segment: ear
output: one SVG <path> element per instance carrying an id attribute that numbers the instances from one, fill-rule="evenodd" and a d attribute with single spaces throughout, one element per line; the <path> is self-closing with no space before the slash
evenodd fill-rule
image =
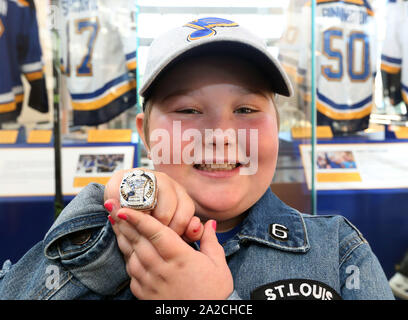
<path id="1" fill-rule="evenodd" d="M 150 150 L 148 144 L 146 143 L 146 139 L 143 128 L 143 122 L 145 114 L 144 113 L 140 113 L 136 115 L 136 126 L 139 136 L 142 140 L 145 147 L 148 153 L 148 155 L 150 154 Z M 150 159 L 150 156 L 149 157 Z"/>

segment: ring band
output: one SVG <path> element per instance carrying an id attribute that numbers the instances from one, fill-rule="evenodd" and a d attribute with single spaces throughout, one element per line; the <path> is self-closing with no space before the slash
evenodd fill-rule
<path id="1" fill-rule="evenodd" d="M 127 173 L 123 177 L 120 187 L 120 203 L 121 207 L 127 207 L 132 209 L 141 210 L 152 210 L 155 208 L 157 201 L 157 180 L 154 173 L 138 169 Z"/>

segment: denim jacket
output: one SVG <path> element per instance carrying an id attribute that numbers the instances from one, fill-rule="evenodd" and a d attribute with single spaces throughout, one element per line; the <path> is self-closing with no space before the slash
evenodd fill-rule
<path id="1" fill-rule="evenodd" d="M 228 264 L 234 279 L 234 290 L 229 299 L 281 299 L 300 298 L 333 299 L 337 293 L 342 299 L 394 299 L 387 280 L 377 259 L 361 234 L 351 223 L 341 216 L 314 216 L 300 213 L 282 202 L 269 189 L 249 211 L 238 233 L 223 244 Z M 97 184 L 90 184 L 81 191 L 69 204 L 60 215 L 43 239 L 30 250 L 14 265 L 6 260 L 0 273 L 0 299 L 134 299 L 129 288 L 129 278 L 126 272 L 125 264 L 117 244 L 103 204 L 104 186 Z"/>

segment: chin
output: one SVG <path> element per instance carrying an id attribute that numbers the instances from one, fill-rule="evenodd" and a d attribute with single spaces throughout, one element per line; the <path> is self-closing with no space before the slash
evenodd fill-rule
<path id="1" fill-rule="evenodd" d="M 245 207 L 244 201 L 248 202 L 246 194 L 236 190 L 226 192 L 201 192 L 199 190 L 197 194 L 191 195 L 194 200 L 201 210 L 206 212 L 215 214 L 219 213 L 226 214 L 239 211 L 241 207 Z"/>

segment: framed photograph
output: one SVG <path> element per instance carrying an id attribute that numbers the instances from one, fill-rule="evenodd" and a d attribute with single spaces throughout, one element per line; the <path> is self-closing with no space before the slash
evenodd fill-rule
<path id="1" fill-rule="evenodd" d="M 130 169 L 136 165 L 135 154 L 135 146 L 92 146 L 90 147 L 69 147 L 63 148 L 63 191 L 64 195 L 75 195 L 86 185 L 93 182 L 105 185 L 115 171 L 125 169 Z"/>

